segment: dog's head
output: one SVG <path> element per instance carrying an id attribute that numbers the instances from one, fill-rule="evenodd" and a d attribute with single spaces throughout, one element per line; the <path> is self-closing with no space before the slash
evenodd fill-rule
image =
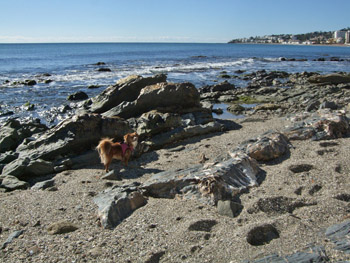
<path id="1" fill-rule="evenodd" d="M 135 149 L 138 143 L 138 137 L 139 137 L 137 133 L 135 132 L 133 133 L 129 133 L 124 136 L 124 142 L 130 146 L 131 146 Z"/>

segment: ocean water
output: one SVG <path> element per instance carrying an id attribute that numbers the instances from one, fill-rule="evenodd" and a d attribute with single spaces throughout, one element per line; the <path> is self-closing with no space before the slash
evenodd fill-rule
<path id="1" fill-rule="evenodd" d="M 297 72 L 310 71 L 323 73 L 340 72 L 350 72 L 350 47 L 310 46 L 268 45 L 219 44 L 119 43 L 81 43 L 59 44 L 0 44 L 0 123 L 9 118 L 40 118 L 43 123 L 52 125 L 64 118 L 64 114 L 60 114 L 60 107 L 71 104 L 67 99 L 68 95 L 78 91 L 84 91 L 90 97 L 94 96 L 101 92 L 108 86 L 115 83 L 119 79 L 134 74 L 147 76 L 159 73 L 166 73 L 169 81 L 179 82 L 188 81 L 199 87 L 212 84 L 221 81 L 218 77 L 223 70 L 232 75 L 237 70 L 243 70 L 248 73 L 264 69 L 268 71 L 278 70 L 290 72 Z M 38 84 L 29 87 L 20 83 L 26 80 L 35 80 Z M 305 59 L 308 61 L 280 61 L 282 57 L 287 58 Z M 241 87 L 247 84 L 242 81 L 235 79 L 228 80 Z M 109 68 L 112 72 L 99 72 L 98 68 Z M 331 57 L 337 57 L 345 61 L 329 61 Z M 89 89 L 89 85 L 98 85 L 99 88 Z M 323 57 L 327 61 L 312 61 Z M 95 65 L 103 61 L 106 65 Z M 27 105 L 34 105 L 29 110 Z"/>

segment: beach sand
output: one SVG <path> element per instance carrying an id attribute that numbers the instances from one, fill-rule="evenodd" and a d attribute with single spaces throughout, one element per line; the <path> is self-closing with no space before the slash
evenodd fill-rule
<path id="1" fill-rule="evenodd" d="M 243 128 L 222 133 L 193 138 L 167 148 L 144 154 L 140 157 L 131 161 L 128 168 L 124 169 L 118 161 L 114 161 L 111 168 L 120 173 L 122 181 L 107 181 L 100 178 L 104 173 L 101 165 L 63 172 L 55 176 L 57 191 L 37 190 L 29 190 L 0 193 L 1 204 L 0 225 L 0 243 L 4 242 L 10 234 L 17 230 L 25 230 L 22 234 L 0 251 L 0 262 L 239 262 L 256 259 L 273 254 L 288 255 L 305 249 L 310 245 L 323 245 L 331 261 L 350 260 L 350 256 L 334 250 L 334 245 L 324 235 L 326 228 L 350 218 L 350 203 L 333 198 L 342 193 L 350 194 L 349 165 L 350 137 L 328 141 L 326 145 L 316 141 L 293 141 L 290 155 L 271 163 L 259 164 L 266 173 L 266 179 L 258 186 L 239 196 L 244 210 L 235 218 L 219 215 L 216 207 L 205 205 L 194 200 L 161 199 L 149 198 L 146 205 L 138 209 L 113 230 L 103 229 L 99 224 L 96 206 L 93 201 L 94 196 L 111 185 L 120 185 L 136 181 L 142 183 L 158 171 L 187 168 L 199 163 L 200 155 L 204 154 L 210 162 L 234 148 L 244 141 L 259 135 L 269 130 L 282 131 L 291 123 L 285 118 L 272 117 L 251 122 L 236 120 Z M 297 208 L 291 213 L 266 213 L 255 209 L 258 201 L 275 197 L 284 197 L 303 201 L 309 205 Z M 279 231 L 279 237 L 264 245 L 256 246 L 247 243 L 247 235 L 252 228 L 265 224 L 271 224 Z M 49 235 L 47 229 L 50 224 L 62 220 L 72 222 L 79 228 L 74 232 L 58 235 Z M 308 164 L 314 166 L 309 172 L 293 173 L 288 167 L 298 164 Z M 199 222 L 208 222 L 209 226 L 202 231 L 192 231 L 190 226 Z M 174 147 L 180 147 L 181 151 L 174 151 Z"/>

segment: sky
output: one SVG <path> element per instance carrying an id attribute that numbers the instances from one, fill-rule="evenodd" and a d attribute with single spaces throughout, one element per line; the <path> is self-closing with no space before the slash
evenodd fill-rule
<path id="1" fill-rule="evenodd" d="M 225 43 L 233 39 L 254 36 L 260 36 L 274 34 L 295 34 L 319 31 L 332 31 L 350 27 L 349 11 L 350 7 L 350 0 L 0 0 L 0 43 L 73 42 L 184 42 Z"/>

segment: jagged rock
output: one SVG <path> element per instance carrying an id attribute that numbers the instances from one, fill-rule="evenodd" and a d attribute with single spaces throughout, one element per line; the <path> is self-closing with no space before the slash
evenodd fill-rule
<path id="1" fill-rule="evenodd" d="M 141 90 L 139 95 L 135 101 L 125 101 L 107 111 L 102 115 L 110 117 L 117 116 L 127 119 L 127 118 L 136 117 L 152 110 L 156 110 L 164 112 L 182 113 L 192 111 L 197 108 L 201 108 L 199 95 L 198 91 L 192 83 L 171 83 L 164 82 L 151 85 L 146 87 Z"/>
<path id="2" fill-rule="evenodd" d="M 220 200 L 226 200 L 230 199 L 245 189 L 258 185 L 258 179 L 262 172 L 254 160 L 242 152 L 236 152 L 231 154 L 231 159 L 220 163 L 203 166 L 199 165 L 184 170 L 170 171 L 166 171 L 153 175 L 150 179 L 143 183 L 142 188 L 146 195 L 159 198 L 173 198 L 177 196 L 184 199 L 196 199 L 204 203 L 215 205 Z"/>
<path id="3" fill-rule="evenodd" d="M 259 246 L 264 245 L 269 243 L 274 239 L 276 239 L 280 237 L 279 235 L 279 231 L 271 224 L 262 224 L 264 225 L 257 226 L 250 230 L 247 235 L 247 242 L 251 245 L 255 246 Z"/>
<path id="4" fill-rule="evenodd" d="M 79 228 L 74 224 L 70 222 L 66 221 L 57 221 L 59 222 L 55 222 L 49 225 L 47 229 L 48 233 L 52 235 L 59 234 L 63 234 L 73 232 Z"/>
<path id="5" fill-rule="evenodd" d="M 120 223 L 126 218 L 131 215 L 133 211 L 146 204 L 148 200 L 142 195 L 137 186 L 137 183 L 132 185 L 125 185 L 120 187 L 112 188 L 107 189 L 94 198 L 94 202 L 98 205 L 98 215 L 100 219 L 101 225 L 105 228 L 111 229 L 115 227 Z"/>
<path id="6" fill-rule="evenodd" d="M 201 93 L 216 92 L 220 92 L 227 91 L 235 89 L 235 85 L 228 82 L 229 81 L 223 81 L 225 82 L 221 82 L 221 83 L 209 86 L 205 86 L 199 89 L 200 94 Z"/>
<path id="7" fill-rule="evenodd" d="M 242 150 L 250 156 L 258 161 L 269 161 L 277 158 L 289 153 L 290 144 L 286 136 L 280 133 L 276 132 L 268 132 L 256 138 L 247 141 L 241 144 L 238 149 Z"/>
<path id="8" fill-rule="evenodd" d="M 107 111 L 123 102 L 131 102 L 137 99 L 140 93 L 141 89 L 147 86 L 152 85 L 166 81 L 166 75 L 161 74 L 150 77 L 143 78 L 142 76 L 133 75 L 120 80 L 114 85 L 109 87 L 100 94 L 85 103 L 85 107 L 88 112 L 98 113 L 102 113 Z"/>
<path id="9" fill-rule="evenodd" d="M 309 77 L 308 81 L 311 83 L 322 84 L 328 84 L 328 83 L 332 84 L 336 84 L 349 83 L 350 81 L 350 75 L 348 74 L 342 74 L 332 73 L 334 74 L 321 75 L 317 75 Z"/>

